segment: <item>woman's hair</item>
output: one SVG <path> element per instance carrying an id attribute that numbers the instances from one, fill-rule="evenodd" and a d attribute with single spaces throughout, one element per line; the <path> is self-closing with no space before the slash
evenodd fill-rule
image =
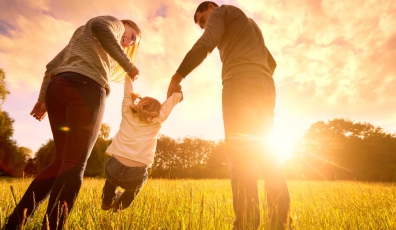
<path id="1" fill-rule="evenodd" d="M 161 104 L 157 99 L 150 97 L 145 97 L 141 98 L 139 94 L 132 92 L 131 95 L 133 102 L 131 106 L 130 106 L 133 113 L 137 115 L 138 116 L 140 121 L 143 121 L 152 122 L 155 117 L 159 116 L 160 108 L 161 110 Z M 135 100 L 139 99 L 139 100 L 135 105 Z"/>
<path id="2" fill-rule="evenodd" d="M 141 36 L 141 31 L 137 24 L 135 23 L 131 20 L 126 19 L 121 21 L 124 25 L 128 25 L 130 26 L 137 31 L 140 38 L 139 42 L 136 43 L 132 46 L 130 46 L 124 50 L 134 64 L 136 64 L 136 59 L 137 53 L 142 35 Z M 124 69 L 117 63 L 112 75 L 111 74 L 110 80 L 116 82 L 122 82 L 124 79 L 126 74 Z"/>

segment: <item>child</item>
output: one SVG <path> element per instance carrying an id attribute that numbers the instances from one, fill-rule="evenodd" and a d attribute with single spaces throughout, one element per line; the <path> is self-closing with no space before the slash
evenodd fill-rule
<path id="1" fill-rule="evenodd" d="M 131 78 L 125 76 L 124 92 L 124 96 L 122 104 L 122 119 L 119 130 L 110 146 L 106 149 L 106 154 L 113 156 L 106 162 L 105 169 L 106 180 L 103 189 L 101 209 L 108 210 L 112 208 L 114 212 L 129 207 L 147 180 L 148 175 L 147 168 L 151 166 L 153 162 L 157 143 L 157 137 L 162 124 L 168 117 L 173 108 L 182 98 L 181 87 L 161 105 L 159 101 L 150 97 L 141 97 L 133 91 L 132 82 Z M 123 193 L 119 191 L 115 197 L 114 192 L 118 186 L 126 190 Z"/>

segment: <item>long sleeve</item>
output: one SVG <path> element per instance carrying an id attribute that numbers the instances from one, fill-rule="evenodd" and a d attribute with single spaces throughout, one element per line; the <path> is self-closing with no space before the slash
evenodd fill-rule
<path id="1" fill-rule="evenodd" d="M 205 58 L 214 50 L 219 43 L 223 36 L 225 28 L 224 24 L 224 20 L 219 12 L 213 11 L 209 17 L 205 27 L 205 31 L 203 34 L 194 45 L 191 49 L 186 55 L 176 72 L 180 74 L 181 76 L 185 77 L 193 70 L 202 63 Z"/>
<path id="2" fill-rule="evenodd" d="M 62 51 L 57 54 L 46 66 L 46 71 L 44 75 L 40 91 L 38 100 L 45 103 L 45 100 L 46 90 L 50 81 L 50 72 L 54 69 L 60 66 L 64 58 L 64 56 L 68 46 L 66 46 Z"/>
<path id="3" fill-rule="evenodd" d="M 158 118 L 159 121 L 163 122 L 167 119 L 174 107 L 176 105 L 179 103 L 182 95 L 181 93 L 176 92 L 172 94 L 163 104 L 160 111 L 160 115 Z"/>
<path id="4" fill-rule="evenodd" d="M 105 16 L 99 16 L 101 17 L 96 17 L 90 20 L 88 23 L 90 29 L 105 51 L 127 72 L 133 67 L 133 63 L 126 54 L 119 43 L 119 40 L 114 32 L 115 30 L 120 29 L 118 24 L 121 22 L 114 18 L 114 20 L 104 20 L 104 17 L 107 19 L 111 17 Z M 124 29 L 122 25 L 122 29 Z"/>
<path id="5" fill-rule="evenodd" d="M 122 104 L 122 111 L 124 111 L 130 109 L 130 106 L 133 102 L 131 95 L 132 90 L 133 92 L 133 88 L 132 79 L 128 76 L 125 77 L 124 90 L 124 94 Z"/>
<path id="6" fill-rule="evenodd" d="M 206 58 L 207 54 L 206 48 L 202 45 L 196 45 L 187 53 L 179 67 L 176 72 L 180 74 L 183 78 L 185 77 L 198 66 L 202 63 L 205 58 Z"/>

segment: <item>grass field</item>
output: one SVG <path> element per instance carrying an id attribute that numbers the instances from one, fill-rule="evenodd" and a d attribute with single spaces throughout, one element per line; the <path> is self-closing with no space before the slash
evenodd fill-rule
<path id="1" fill-rule="evenodd" d="M 109 211 L 105 212 L 100 209 L 101 199 L 101 190 L 105 179 L 98 179 L 86 178 L 68 222 L 68 229 L 157 229 L 232 229 L 232 224 L 234 217 L 232 206 L 232 198 L 229 180 L 149 180 L 131 207 L 123 211 L 116 213 Z M 297 229 L 354 229 L 365 230 L 396 229 L 396 184 L 365 183 L 355 182 L 320 182 L 288 181 L 291 197 L 291 215 L 293 219 L 293 226 Z M 15 206 L 10 189 L 11 184 L 14 189 L 18 201 L 32 179 L 12 179 L 0 178 L 0 225 L 2 226 L 7 216 Z M 39 229 L 46 205 L 46 201 L 40 208 L 34 217 L 28 221 L 25 229 Z M 262 221 L 260 229 L 267 229 L 265 204 L 263 194 L 264 183 L 260 181 Z"/>

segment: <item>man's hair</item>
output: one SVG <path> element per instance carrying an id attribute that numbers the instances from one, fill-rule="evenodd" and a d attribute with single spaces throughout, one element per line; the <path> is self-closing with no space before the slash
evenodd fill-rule
<path id="1" fill-rule="evenodd" d="M 207 10 L 208 10 L 209 6 L 208 7 L 209 3 L 210 3 L 214 5 L 215 7 L 219 7 L 218 6 L 215 2 L 209 1 L 204 1 L 206 2 L 202 2 L 197 8 L 195 13 L 194 14 L 194 22 L 197 23 L 196 16 L 196 15 L 198 12 L 201 13 Z"/>

